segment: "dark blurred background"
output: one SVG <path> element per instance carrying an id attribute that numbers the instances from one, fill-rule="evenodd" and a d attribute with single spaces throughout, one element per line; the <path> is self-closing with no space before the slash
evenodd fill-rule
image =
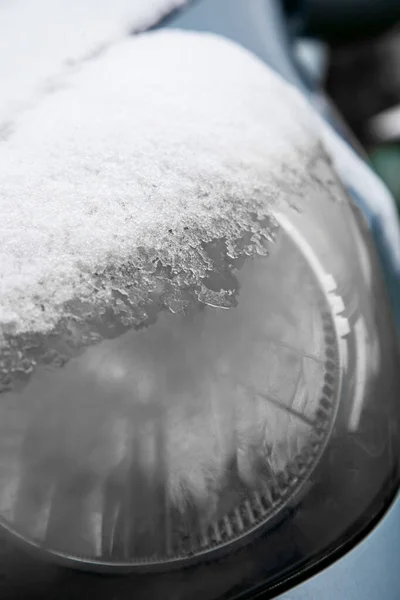
<path id="1" fill-rule="evenodd" d="M 395 23 L 384 34 L 354 42 L 336 43 L 331 46 L 325 85 L 330 95 L 357 137 L 367 150 L 374 167 L 390 188 L 400 210 L 400 26 Z"/>
<path id="2" fill-rule="evenodd" d="M 393 193 L 400 212 L 400 0 L 284 0 L 286 10 L 291 14 L 293 26 L 301 33 L 297 51 L 300 61 L 307 64 L 313 75 L 324 88 L 354 135 L 366 151 L 374 167 Z"/>

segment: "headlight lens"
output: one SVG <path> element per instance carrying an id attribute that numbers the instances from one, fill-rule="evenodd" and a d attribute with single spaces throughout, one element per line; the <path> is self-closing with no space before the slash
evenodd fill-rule
<path id="1" fill-rule="evenodd" d="M 5 235 L 1 265 L 0 442 L 0 521 L 3 532 L 50 559 L 85 569 L 158 571 L 141 579 L 111 580 L 109 597 L 232 597 L 253 585 L 271 585 L 311 565 L 364 531 L 389 503 L 399 483 L 399 382 L 397 337 L 369 234 L 344 193 L 321 147 L 319 131 L 306 102 L 247 53 L 222 40 L 189 34 L 153 34 L 122 43 L 74 75 L 68 88 L 47 97 L 22 118 L 2 154 L 1 192 Z M 68 594 L 82 593 L 82 580 L 71 570 Z M 87 578 L 84 595 L 97 597 L 95 579 Z M 11 562 L 15 553 L 3 553 Z"/>
<path id="2" fill-rule="evenodd" d="M 88 568 L 111 569 L 150 568 L 162 570 L 223 556 L 216 567 L 194 567 L 180 575 L 182 585 L 191 587 L 201 571 L 206 596 L 217 579 L 227 587 L 240 584 L 249 568 L 253 582 L 274 581 L 282 574 L 314 561 L 344 542 L 355 527 L 361 531 L 388 501 L 398 483 L 399 382 L 396 367 L 397 343 L 375 259 L 362 223 L 346 201 L 334 200 L 320 189 L 311 191 L 304 213 L 290 209 L 274 214 L 276 228 L 266 256 L 244 251 L 241 259 L 231 259 L 222 239 L 208 247 L 219 267 L 209 274 L 202 296 L 188 301 L 183 311 L 174 312 L 156 309 L 152 322 L 87 348 L 61 367 L 39 366 L 23 389 L 1 395 L 1 450 L 0 513 L 3 527 L 55 558 Z M 235 573 L 227 577 L 224 564 L 236 565 Z M 224 306 L 214 304 L 219 293 L 225 296 Z M 238 542 L 243 548 L 232 553 Z"/>

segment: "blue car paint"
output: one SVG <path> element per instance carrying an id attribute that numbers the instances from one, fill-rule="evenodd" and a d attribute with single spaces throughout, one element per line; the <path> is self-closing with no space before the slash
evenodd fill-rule
<path id="1" fill-rule="evenodd" d="M 329 567 L 291 590 L 278 597 L 282 600 L 400 600 L 400 571 L 399 567 L 400 545 L 400 499 L 399 495 L 386 515 L 362 542 Z M 227 37 L 246 47 L 278 72 L 287 80 L 308 95 L 310 91 L 291 57 L 289 36 L 284 27 L 280 3 L 274 0 L 200 0 L 168 22 L 168 27 L 210 32 Z M 373 234 L 381 259 L 400 332 L 400 278 L 395 268 L 390 248 L 384 239 L 385 222 L 373 209 L 377 198 L 368 198 L 348 183 L 348 190 L 365 216 Z M 334 127 L 334 120 L 329 119 Z"/>
<path id="2" fill-rule="evenodd" d="M 297 587 L 279 596 L 279 600 L 400 600 L 400 574 L 399 567 L 400 545 L 400 497 L 398 497 L 389 511 L 372 532 L 355 548 L 338 561 L 317 575 L 304 582 Z"/>
<path id="3" fill-rule="evenodd" d="M 281 74 L 284 78 L 307 92 L 307 87 L 291 58 L 289 37 L 283 26 L 282 11 L 280 3 L 273 0 L 194 0 L 193 4 L 179 12 L 174 18 L 168 20 L 165 25 L 167 27 L 209 32 L 224 36 L 240 44 L 252 52 Z M 274 27 L 270 27 L 270 23 L 274 23 Z M 264 35 L 267 30 L 268 36 Z"/>

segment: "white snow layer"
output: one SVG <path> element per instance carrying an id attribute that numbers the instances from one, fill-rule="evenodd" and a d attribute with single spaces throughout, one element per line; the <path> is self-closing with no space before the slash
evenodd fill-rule
<path id="1" fill-rule="evenodd" d="M 304 172 L 319 143 L 311 110 L 300 94 L 285 83 L 260 61 L 234 43 L 211 35 L 172 31 L 157 32 L 128 38 L 64 79 L 62 87 L 43 97 L 37 107 L 20 115 L 15 130 L 0 145 L 1 242 L 0 247 L 0 321 L 9 332 L 49 331 L 62 315 L 63 303 L 73 298 L 90 298 L 92 271 L 108 264 L 124 264 L 141 247 L 153 249 L 156 257 L 166 255 L 193 270 L 191 250 L 200 244 L 194 233 L 200 225 L 211 237 L 225 236 L 228 241 L 238 236 L 238 225 L 251 227 L 251 212 L 262 204 L 268 209 L 273 202 L 287 196 L 288 181 Z M 186 226 L 188 245 L 181 246 Z M 242 207 L 243 216 L 231 212 Z"/>
<path id="2" fill-rule="evenodd" d="M 20 110 L 31 106 L 42 92 L 57 83 L 56 77 L 61 73 L 75 68 L 79 62 L 89 58 L 106 46 L 132 31 L 141 31 L 151 26 L 172 10 L 184 4 L 187 0 L 0 0 L 0 130 L 7 132 L 11 126 L 9 122 Z"/>

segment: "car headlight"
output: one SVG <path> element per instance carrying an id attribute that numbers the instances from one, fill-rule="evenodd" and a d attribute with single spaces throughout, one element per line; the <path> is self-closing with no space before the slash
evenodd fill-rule
<path id="1" fill-rule="evenodd" d="M 397 340 L 369 233 L 332 170 L 307 103 L 249 54 L 218 38 L 188 34 L 151 34 L 121 44 L 68 79 L 69 86 L 45 98 L 31 115 L 21 117 L 2 152 L 3 169 L 0 180 L 5 238 L 2 272 L 2 312 L 0 480 L 0 517 L 3 528 L 55 559 L 89 569 L 171 568 L 227 555 L 204 581 L 205 593 L 230 564 L 226 589 L 241 583 L 244 577 L 276 579 L 320 558 L 372 519 L 398 485 L 399 395 Z M 177 576 L 176 585 L 194 585 L 204 567 Z M 235 545 L 245 548 L 233 555 Z"/>

